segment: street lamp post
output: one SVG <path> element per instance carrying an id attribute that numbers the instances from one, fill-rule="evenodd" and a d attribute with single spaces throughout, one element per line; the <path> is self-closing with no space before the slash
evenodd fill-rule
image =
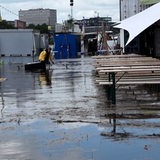
<path id="1" fill-rule="evenodd" d="M 74 32 L 73 19 L 73 0 L 70 0 L 71 12 L 71 19 L 72 25 L 71 23 L 72 28 L 72 32 Z"/>

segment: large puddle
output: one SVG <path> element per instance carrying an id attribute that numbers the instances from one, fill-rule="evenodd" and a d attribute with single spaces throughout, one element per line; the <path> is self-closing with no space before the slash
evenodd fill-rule
<path id="1" fill-rule="evenodd" d="M 139 86 L 135 85 L 129 86 L 118 86 L 117 91 L 117 103 L 115 107 L 107 100 L 107 94 L 105 90 L 102 86 L 98 86 L 95 82 L 96 76 L 94 70 L 92 58 L 85 58 L 56 61 L 55 65 L 51 67 L 49 71 L 43 72 L 25 72 L 23 64 L 17 63 L 12 63 L 12 61 L 4 58 L 7 63 L 1 64 L 0 69 L 0 77 L 7 77 L 6 81 L 0 83 L 0 111 L 0 159 L 5 160 L 94 160 L 159 160 L 160 132 L 160 103 L 159 86 Z"/>

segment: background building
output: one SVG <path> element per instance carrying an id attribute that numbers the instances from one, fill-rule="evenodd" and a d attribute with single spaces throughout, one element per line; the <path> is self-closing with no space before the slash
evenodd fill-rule
<path id="1" fill-rule="evenodd" d="M 159 42 L 158 39 L 160 36 L 160 32 L 159 25 L 160 27 L 160 23 L 158 20 L 158 22 L 154 24 L 144 31 L 139 35 L 135 38 L 126 46 L 125 45 L 127 41 L 129 36 L 128 32 L 127 32 L 122 29 L 120 31 L 120 42 L 121 42 L 120 46 L 125 49 L 123 51 L 126 53 L 138 53 L 148 55 L 156 56 L 160 56 L 159 51 L 160 46 L 159 46 L 157 42 Z M 132 16 L 133 16 L 159 2 L 160 2 L 160 0 L 120 0 L 120 19 L 121 21 Z M 136 21 L 138 22 L 137 23 L 144 23 L 142 22 Z M 136 28 L 136 23 L 135 25 Z"/>
<path id="2" fill-rule="evenodd" d="M 57 22 L 57 11 L 53 9 L 45 9 L 39 8 L 41 9 L 37 9 L 21 10 L 19 12 L 19 20 L 21 21 L 25 21 L 27 26 L 30 24 L 38 25 L 47 24 L 48 26 L 55 27 L 55 26 Z"/>
<path id="3" fill-rule="evenodd" d="M 140 11 L 141 11 L 147 8 L 156 3 L 160 2 L 160 0 L 140 0 Z"/>
<path id="4" fill-rule="evenodd" d="M 18 20 L 15 20 L 14 23 L 15 28 L 21 29 L 25 29 L 26 27 L 26 22 Z"/>
<path id="5" fill-rule="evenodd" d="M 139 3 L 140 0 L 120 0 L 120 20 L 123 20 L 136 14 L 139 13 L 139 8 L 140 4 Z"/>
<path id="6" fill-rule="evenodd" d="M 84 32 L 86 33 L 93 32 L 97 32 L 102 31 L 103 26 L 105 23 L 106 27 L 106 30 L 110 30 L 111 26 L 115 23 L 113 21 L 112 23 L 112 18 L 110 17 L 102 17 L 96 16 L 98 17 L 94 17 L 87 19 L 78 20 L 75 22 L 79 24 L 81 28 L 84 27 Z"/>
<path id="7" fill-rule="evenodd" d="M 141 3 L 146 4 L 152 4 L 160 2 L 160 0 L 140 0 Z"/>
<path id="8" fill-rule="evenodd" d="M 136 14 L 146 9 L 152 5 L 158 2 L 160 2 L 160 0 L 120 0 L 120 20 L 123 20 Z"/>

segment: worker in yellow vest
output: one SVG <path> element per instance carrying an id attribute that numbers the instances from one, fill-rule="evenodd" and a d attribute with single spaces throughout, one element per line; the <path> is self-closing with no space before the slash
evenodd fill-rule
<path id="1" fill-rule="evenodd" d="M 46 64 L 52 64 L 50 63 L 54 64 L 53 57 L 51 51 L 52 50 L 49 46 L 49 49 L 48 47 L 46 51 L 45 49 L 40 53 L 39 58 L 38 58 L 42 65 L 42 68 L 45 69 L 46 68 Z"/>

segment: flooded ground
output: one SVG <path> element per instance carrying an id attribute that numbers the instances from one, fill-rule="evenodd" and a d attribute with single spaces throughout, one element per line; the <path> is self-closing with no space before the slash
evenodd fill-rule
<path id="1" fill-rule="evenodd" d="M 43 72 L 26 72 L 24 69 L 24 64 L 18 63 L 13 59 L 4 58 L 4 63 L 0 67 L 0 77 L 7 77 L 6 81 L 0 83 L 0 89 L 1 93 L 0 102 L 0 159 L 5 160 L 159 160 L 160 132 L 160 98 L 158 86 L 119 86 L 117 90 L 117 103 L 115 107 L 107 100 L 107 94 L 104 88 L 96 85 L 95 80 L 96 76 L 93 67 L 91 58 L 85 58 L 56 61 L 49 71 Z M 23 62 L 28 62 L 26 58 Z"/>

